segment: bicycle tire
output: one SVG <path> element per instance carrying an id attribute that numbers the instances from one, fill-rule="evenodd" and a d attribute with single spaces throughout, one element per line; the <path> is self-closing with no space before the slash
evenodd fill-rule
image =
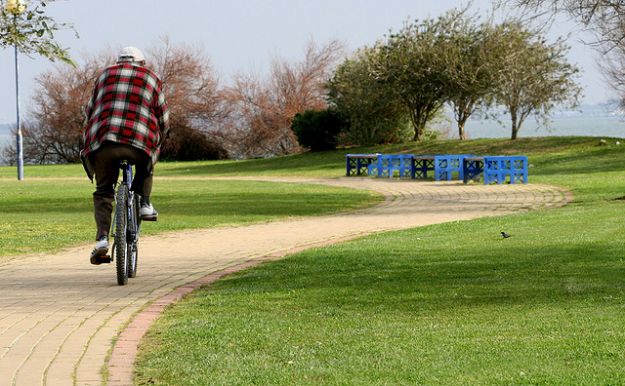
<path id="1" fill-rule="evenodd" d="M 127 207 L 128 187 L 124 184 L 120 184 L 117 193 L 116 198 L 115 245 L 116 263 L 117 281 L 118 285 L 126 285 L 128 281 L 129 268 L 128 255 L 128 246 L 126 238 L 127 232 Z"/>
<path id="2" fill-rule="evenodd" d="M 129 252 L 130 256 L 129 263 L 128 277 L 131 278 L 135 278 L 136 276 L 137 269 L 138 249 L 138 244 L 134 243 L 130 248 Z"/>
<path id="3" fill-rule="evenodd" d="M 134 242 L 129 247 L 129 269 L 128 274 L 129 278 L 135 278 L 136 276 L 138 261 L 138 249 L 139 229 L 139 225 L 141 220 L 139 212 L 140 205 L 138 195 L 135 193 L 133 201 L 133 213 L 135 217 L 136 225 L 136 234 Z"/>

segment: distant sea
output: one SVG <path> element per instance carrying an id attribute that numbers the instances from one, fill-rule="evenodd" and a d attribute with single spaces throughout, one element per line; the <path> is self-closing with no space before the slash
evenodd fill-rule
<path id="1" fill-rule="evenodd" d="M 554 117 L 549 126 L 545 127 L 540 125 L 534 120 L 530 118 L 523 124 L 518 134 L 519 137 L 569 136 L 617 137 L 618 138 L 625 138 L 625 117 L 615 115 L 613 116 L 582 116 L 572 117 Z M 509 138 L 511 134 L 510 122 L 502 118 L 501 122 L 490 120 L 469 120 L 465 127 L 465 131 L 468 135 L 468 138 Z M 452 139 L 458 137 L 456 125 L 452 124 L 449 133 Z"/>
<path id="2" fill-rule="evenodd" d="M 12 140 L 12 135 L 3 133 L 0 133 L 0 148 L 3 148 L 5 145 L 10 144 L 11 138 Z"/>

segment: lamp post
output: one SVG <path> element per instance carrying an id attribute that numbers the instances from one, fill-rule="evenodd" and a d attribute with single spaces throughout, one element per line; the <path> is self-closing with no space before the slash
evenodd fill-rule
<path id="1" fill-rule="evenodd" d="M 15 61 L 15 73 L 16 95 L 16 112 L 17 116 L 16 143 L 17 169 L 17 176 L 18 180 L 23 180 L 24 176 L 23 153 L 23 143 L 20 119 L 20 104 L 19 81 L 19 68 L 18 51 L 17 38 L 14 43 Z M 17 18 L 26 10 L 26 4 L 21 0 L 7 0 L 5 7 L 6 11 L 12 14 L 13 16 L 15 31 L 17 34 Z"/>

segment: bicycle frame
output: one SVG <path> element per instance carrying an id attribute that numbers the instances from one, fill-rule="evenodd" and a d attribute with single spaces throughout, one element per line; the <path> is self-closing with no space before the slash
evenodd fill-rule
<path id="1" fill-rule="evenodd" d="M 128 222 L 126 239 L 128 244 L 133 244 L 137 242 L 139 237 L 140 229 L 141 224 L 139 220 L 138 209 L 139 209 L 135 194 L 131 189 L 133 177 L 132 170 L 132 165 L 126 161 L 122 161 L 120 167 L 123 171 L 122 183 L 128 185 L 128 197 L 127 216 Z"/>

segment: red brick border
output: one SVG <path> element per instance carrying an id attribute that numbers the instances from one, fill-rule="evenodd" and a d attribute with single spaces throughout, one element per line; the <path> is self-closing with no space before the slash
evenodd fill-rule
<path id="1" fill-rule="evenodd" d="M 202 286 L 212 283 L 222 277 L 232 273 L 237 272 L 255 265 L 264 260 L 254 260 L 238 264 L 210 274 L 202 278 L 188 284 L 182 286 L 156 300 L 146 308 L 138 313 L 127 327 L 120 334 L 112 352 L 108 365 L 109 374 L 108 381 L 108 385 L 133 385 L 133 368 L 138 349 L 138 344 L 154 321 L 163 313 L 165 307 L 177 301 L 194 290 Z"/>

